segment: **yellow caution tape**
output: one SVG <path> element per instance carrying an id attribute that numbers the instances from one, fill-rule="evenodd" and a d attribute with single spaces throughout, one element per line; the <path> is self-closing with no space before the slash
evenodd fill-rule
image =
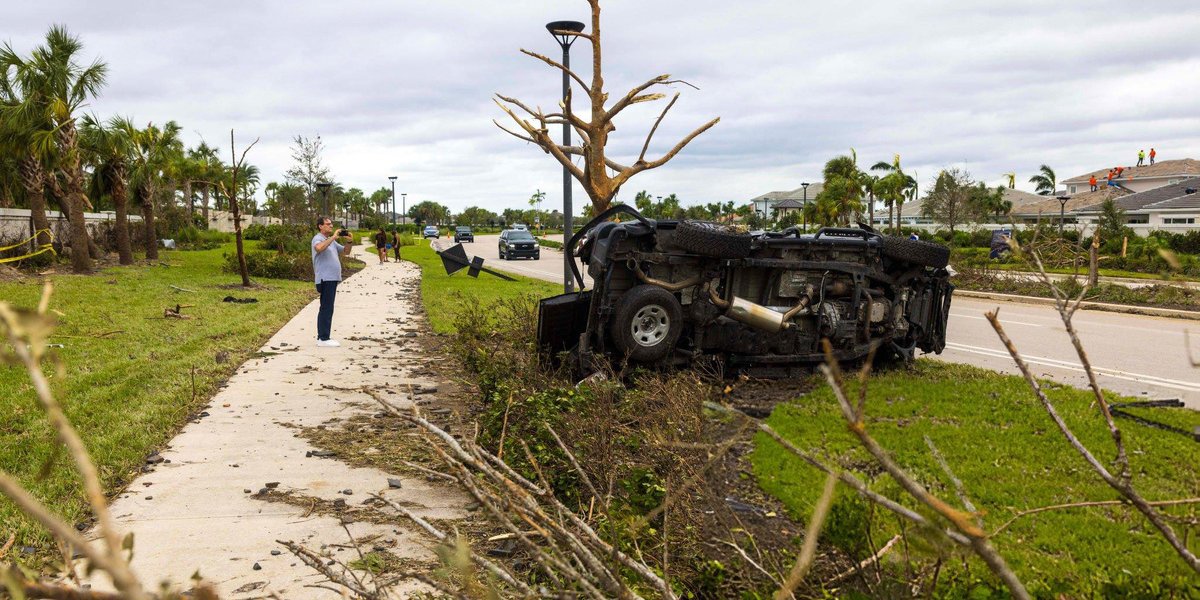
<path id="1" fill-rule="evenodd" d="M 26 244 L 32 241 L 42 233 L 46 233 L 53 240 L 53 233 L 48 227 L 34 232 L 32 236 L 18 243 L 4 247 L 0 247 L 0 252 L 6 251 Z"/>
<path id="2" fill-rule="evenodd" d="M 22 260 L 28 258 L 47 252 L 54 252 L 52 245 L 48 243 L 41 246 L 35 251 L 31 253 L 16 257 L 0 258 L 0 264 Z M 1 252 L 17 248 L 30 242 L 37 238 L 40 234 L 46 233 L 53 242 L 53 232 L 49 229 L 42 229 L 34 232 L 34 235 L 16 244 L 4 247 L 0 247 Z"/>

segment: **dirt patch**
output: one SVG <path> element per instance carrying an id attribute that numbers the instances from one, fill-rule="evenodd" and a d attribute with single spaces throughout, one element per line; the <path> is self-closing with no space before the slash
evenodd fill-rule
<path id="1" fill-rule="evenodd" d="M 0 282 L 23 282 L 29 279 L 29 276 L 23 273 L 19 270 L 13 267 L 4 265 L 0 265 Z"/>

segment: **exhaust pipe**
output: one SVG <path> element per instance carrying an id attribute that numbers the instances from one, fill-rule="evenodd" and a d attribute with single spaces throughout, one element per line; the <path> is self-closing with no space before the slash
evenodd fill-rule
<path id="1" fill-rule="evenodd" d="M 766 307 L 736 296 L 730 301 L 722 300 L 710 285 L 708 291 L 712 302 L 717 306 L 725 310 L 724 315 L 732 319 L 768 333 L 775 333 L 793 326 L 791 319 L 804 308 L 811 302 L 811 288 L 809 294 L 802 297 L 798 305 L 786 313 L 781 313 Z"/>

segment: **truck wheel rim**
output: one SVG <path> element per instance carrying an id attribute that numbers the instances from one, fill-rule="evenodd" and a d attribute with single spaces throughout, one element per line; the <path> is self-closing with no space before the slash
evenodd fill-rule
<path id="1" fill-rule="evenodd" d="M 652 347 L 657 345 L 665 339 L 670 329 L 670 318 L 666 310 L 660 305 L 652 304 L 642 308 L 635 314 L 631 324 L 631 334 L 637 344 L 644 347 Z"/>

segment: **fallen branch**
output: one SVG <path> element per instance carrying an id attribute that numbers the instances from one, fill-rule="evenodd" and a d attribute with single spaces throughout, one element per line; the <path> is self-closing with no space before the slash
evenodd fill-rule
<path id="1" fill-rule="evenodd" d="M 87 500 L 96 518 L 104 549 L 103 553 L 80 538 L 74 528 L 49 513 L 18 484 L 6 476 L 0 477 L 0 489 L 46 526 L 110 575 L 116 588 L 130 600 L 141 600 L 147 596 L 140 582 L 122 555 L 124 545 L 108 507 L 97 469 L 80 437 L 69 421 L 51 390 L 49 382 L 41 367 L 44 340 L 50 329 L 45 319 L 52 290 L 51 282 L 46 282 L 37 312 L 33 315 L 21 314 L 6 303 L 0 303 L 0 320 L 13 353 L 25 367 L 33 384 L 37 396 L 59 440 L 67 449 L 81 476 Z"/>
<path id="2" fill-rule="evenodd" d="M 784 600 L 788 598 L 794 598 L 794 591 L 811 567 L 815 556 L 815 552 L 821 529 L 826 519 L 831 506 L 838 479 L 835 474 L 829 474 L 826 478 L 824 489 L 818 500 L 807 528 L 801 550 L 796 562 L 783 585 L 779 588 L 774 596 L 775 600 Z"/>
<path id="3" fill-rule="evenodd" d="M 1123 496 L 1157 528 L 1177 554 L 1195 571 L 1200 573 L 1200 560 L 1179 538 L 1174 530 L 1148 502 L 1142 498 L 1127 478 L 1114 476 L 1077 437 L 1059 414 L 1044 392 L 999 321 L 998 309 L 984 314 L 1015 362 L 1036 397 L 1068 442 L 1087 462 L 1103 481 Z M 1068 331 L 1074 337 L 1074 329 L 1064 305 L 1060 302 L 1059 310 Z M 1111 416 L 1100 392 L 1094 392 L 1103 409 L 1107 421 L 1111 424 Z M 1118 458 L 1118 467 L 1128 470 L 1128 462 L 1123 459 L 1123 450 Z M 1095 381 L 1089 362 L 1083 364 L 1089 375 L 1089 379 Z M 1114 440 L 1122 450 L 1119 429 L 1114 435 Z"/>
<path id="4" fill-rule="evenodd" d="M 1041 507 L 1020 511 L 991 533 L 989 537 L 994 537 L 1000 534 L 1018 519 L 1025 516 L 1044 512 L 1074 508 L 1105 506 L 1127 506 L 1131 504 L 1126 500 L 1110 500 L 1108 501 L 1089 501 L 1060 504 Z M 1200 497 L 1174 500 L 1146 502 L 1148 505 L 1157 507 L 1162 506 L 1173 506 L 1191 504 L 1200 504 Z"/>
<path id="5" fill-rule="evenodd" d="M 822 581 L 822 585 L 827 588 L 844 580 L 860 572 L 875 563 L 887 553 L 897 542 L 901 540 L 901 535 L 897 534 L 878 551 L 870 557 L 862 561 L 852 568 L 832 578 Z"/>
<path id="6" fill-rule="evenodd" d="M 950 506 L 929 492 L 893 460 L 889 453 L 868 433 L 861 417 L 850 402 L 837 374 L 837 362 L 832 359 L 832 347 L 826 339 L 824 343 L 827 362 L 819 367 L 833 391 L 851 433 L 857 437 L 860 443 L 888 473 L 908 494 L 951 523 L 958 532 L 969 539 L 969 545 L 1017 599 L 1027 599 L 1031 597 L 1021 582 L 1008 566 L 1005 560 L 991 545 L 984 531 L 972 521 L 969 515 Z"/>

